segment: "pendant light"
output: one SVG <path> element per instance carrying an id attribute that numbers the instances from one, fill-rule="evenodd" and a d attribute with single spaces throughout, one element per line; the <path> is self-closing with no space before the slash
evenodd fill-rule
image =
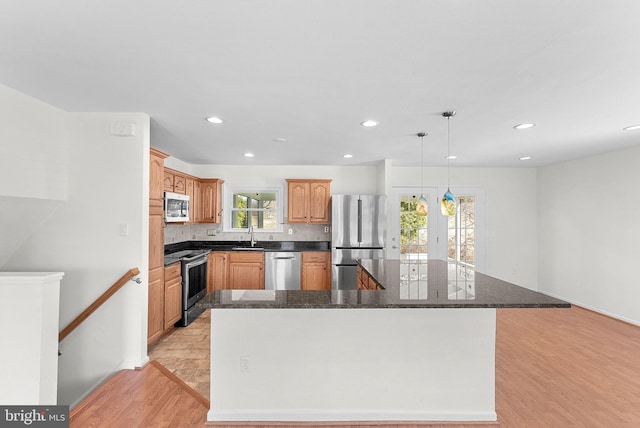
<path id="1" fill-rule="evenodd" d="M 424 138 L 427 134 L 425 132 L 421 132 L 416 135 L 421 138 L 421 195 L 417 202 L 416 211 L 417 215 L 422 216 L 427 216 L 428 212 L 428 204 L 423 192 L 424 183 L 423 179 L 424 147 Z"/>
<path id="2" fill-rule="evenodd" d="M 454 111 L 442 112 L 442 116 L 447 118 L 447 186 L 448 186 L 447 190 L 444 194 L 441 201 L 441 211 L 443 215 L 448 216 L 455 216 L 456 212 L 456 208 L 457 202 L 455 197 L 450 190 L 450 158 L 451 160 L 450 151 L 450 118 L 454 116 L 457 113 Z"/>

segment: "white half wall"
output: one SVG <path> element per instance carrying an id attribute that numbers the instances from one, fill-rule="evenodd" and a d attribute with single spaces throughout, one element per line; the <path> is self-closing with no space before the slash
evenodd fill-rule
<path id="1" fill-rule="evenodd" d="M 495 309 L 211 309 L 211 408 L 208 414 L 208 421 L 409 421 L 495 421 Z"/>
<path id="2" fill-rule="evenodd" d="M 594 310 L 640 325 L 640 286 L 637 273 L 640 236 L 640 149 L 636 147 L 541 168 L 538 175 L 539 205 L 539 291 L 543 292 Z"/>

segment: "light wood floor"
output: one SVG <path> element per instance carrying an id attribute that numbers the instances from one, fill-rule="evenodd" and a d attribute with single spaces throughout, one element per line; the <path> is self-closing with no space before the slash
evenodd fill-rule
<path id="1" fill-rule="evenodd" d="M 482 424 L 481 427 L 519 428 L 576 427 L 597 428 L 640 427 L 640 328 L 576 307 L 569 309 L 501 309 L 497 311 L 496 364 L 496 407 L 499 424 Z M 162 391 L 166 386 L 156 387 L 157 380 L 149 380 L 146 366 L 134 381 L 127 380 L 129 389 L 111 389 L 103 395 L 108 399 L 100 403 L 96 402 L 83 412 L 92 415 L 90 419 L 72 420 L 71 427 L 158 427 L 183 426 L 204 427 L 208 406 L 197 405 L 184 398 L 185 393 L 173 388 L 166 394 L 177 394 L 171 399 L 164 394 L 147 392 L 145 403 L 132 404 L 133 391 L 140 386 Z M 203 349 L 171 343 L 191 339 L 195 342 L 209 341 L 209 318 L 205 316 L 184 329 L 180 329 L 163 340 L 164 347 L 157 346 L 151 353 L 157 361 L 164 361 L 169 369 L 185 377 L 185 382 L 195 385 L 208 398 L 208 347 L 206 375 L 192 371 L 181 372 L 181 368 L 188 369 L 194 353 Z M 367 427 L 395 426 L 406 428 L 421 426 L 451 428 L 467 428 L 469 424 L 409 424 L 357 424 L 358 428 Z M 265 427 L 283 426 L 273 424 L 235 425 L 228 426 Z M 326 425 L 304 424 L 306 428 Z M 340 424 L 341 427 L 357 426 L 353 424 Z"/>

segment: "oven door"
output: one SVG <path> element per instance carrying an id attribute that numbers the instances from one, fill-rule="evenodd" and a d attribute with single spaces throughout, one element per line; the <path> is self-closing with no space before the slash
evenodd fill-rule
<path id="1" fill-rule="evenodd" d="M 206 254 L 205 254 L 189 259 L 183 259 L 182 268 L 183 290 L 183 310 L 187 310 L 205 296 L 207 292 L 208 258 Z"/>

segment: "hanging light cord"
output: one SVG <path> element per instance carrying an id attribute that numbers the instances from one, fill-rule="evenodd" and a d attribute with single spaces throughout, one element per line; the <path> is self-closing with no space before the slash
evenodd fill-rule
<path id="1" fill-rule="evenodd" d="M 424 193 L 423 190 L 424 185 L 423 187 L 424 182 L 423 177 L 424 168 L 423 164 L 424 158 L 424 133 L 421 133 L 420 137 L 421 139 L 421 195 L 422 197 Z"/>
<path id="2" fill-rule="evenodd" d="M 447 164 L 448 184 L 448 190 L 450 190 L 450 120 L 451 116 L 448 116 L 447 119 Z"/>

